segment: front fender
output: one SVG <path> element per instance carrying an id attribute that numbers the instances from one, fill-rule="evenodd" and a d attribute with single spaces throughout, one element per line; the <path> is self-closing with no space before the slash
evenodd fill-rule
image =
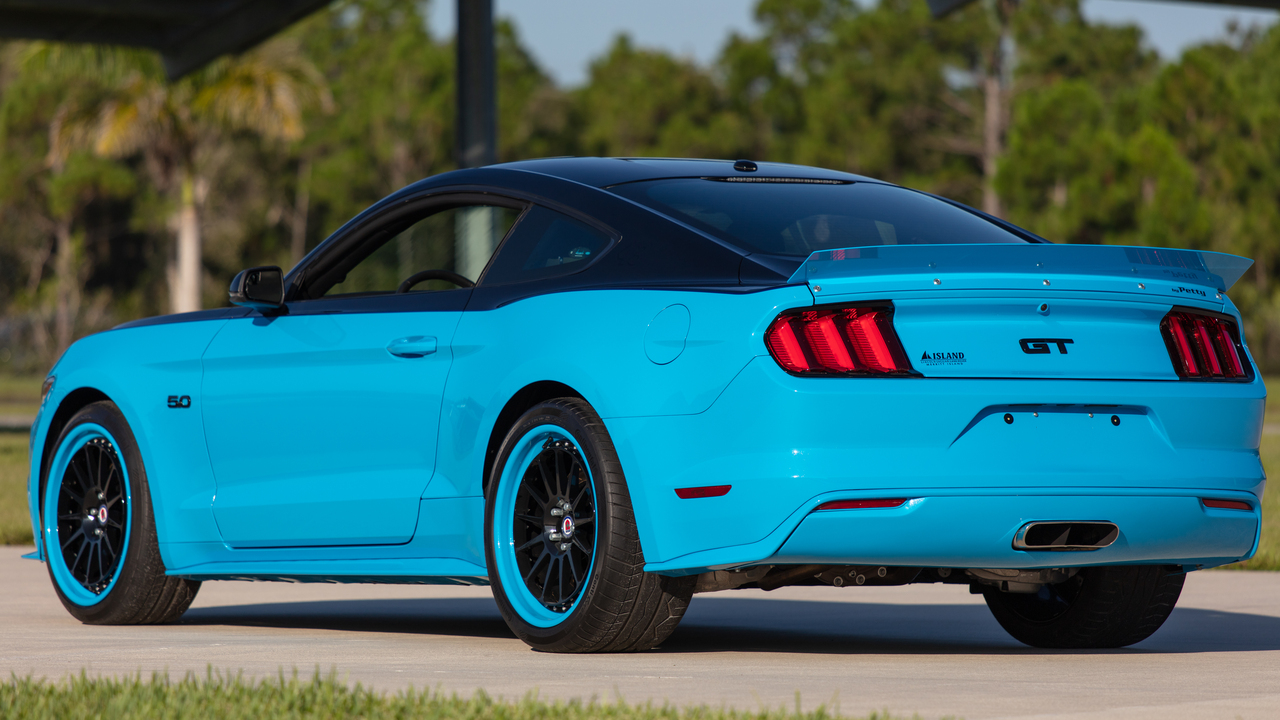
<path id="1" fill-rule="evenodd" d="M 33 527 L 39 536 L 39 489 L 46 447 L 62 429 L 54 421 L 64 422 L 83 400 L 85 389 L 105 396 L 119 408 L 135 436 L 148 477 L 162 560 L 168 543 L 221 540 L 210 510 L 215 488 L 204 437 L 199 403 L 202 373 L 200 356 L 226 320 L 217 319 L 200 322 L 183 322 L 118 329 L 86 337 L 72 345 L 53 370 L 56 380 L 38 415 L 32 434 L 32 453 L 28 487 Z M 189 406 L 169 407 L 168 396 L 192 398 Z"/>

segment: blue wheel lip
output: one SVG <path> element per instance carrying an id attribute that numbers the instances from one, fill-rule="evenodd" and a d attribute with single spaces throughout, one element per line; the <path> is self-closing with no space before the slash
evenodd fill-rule
<path id="1" fill-rule="evenodd" d="M 589 486 L 596 512 L 596 520 L 592 523 L 593 543 L 592 561 L 581 586 L 581 592 L 567 612 L 557 613 L 549 610 L 530 592 L 519 571 L 514 553 L 514 504 L 521 480 L 542 448 L 543 442 L 553 437 L 571 442 L 581 452 L 582 444 L 570 433 L 560 426 L 547 424 L 535 427 L 520 438 L 508 459 L 495 490 L 494 533 L 494 562 L 505 594 L 512 607 L 525 623 L 541 628 L 556 627 L 571 617 L 589 588 L 592 575 L 598 538 L 599 512 L 591 469 L 584 456 L 582 464 L 587 473 Z M 519 468 L 513 474 L 511 468 Z"/>
<path id="2" fill-rule="evenodd" d="M 89 607 L 96 605 L 108 597 L 119 578 L 128 551 L 132 529 L 133 501 L 127 468 L 118 443 L 107 429 L 95 423 L 85 423 L 75 427 L 72 432 L 59 447 L 51 462 L 45 490 L 43 506 L 45 510 L 41 528 L 49 569 L 63 596 L 78 606 Z M 101 437 L 109 442 L 115 450 L 123 482 L 125 500 L 128 511 L 126 517 L 125 536 L 120 552 L 121 561 L 117 565 L 110 582 L 101 593 L 95 594 L 88 590 L 73 577 L 62 554 L 57 527 L 57 500 L 63 477 L 71 459 L 86 443 Z"/>

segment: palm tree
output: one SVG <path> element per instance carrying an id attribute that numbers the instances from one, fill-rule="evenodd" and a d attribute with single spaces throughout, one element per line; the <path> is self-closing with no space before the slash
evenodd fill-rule
<path id="1" fill-rule="evenodd" d="M 140 154 L 156 187 L 170 198 L 173 207 L 169 225 L 175 232 L 175 249 L 168 267 L 171 312 L 187 312 L 201 309 L 201 267 L 202 249 L 199 213 L 217 164 L 216 146 L 229 132 L 253 132 L 268 142 L 291 143 L 303 137 L 303 111 L 312 104 L 327 108 L 332 102 L 323 78 L 291 39 L 281 37 L 239 57 L 223 59 L 174 83 L 165 82 L 155 58 L 137 53 L 119 53 L 108 70 L 109 80 L 104 91 L 69 99 L 58 109 L 50 129 L 50 164 L 55 166 L 77 148 L 87 148 L 104 157 L 127 157 Z"/>

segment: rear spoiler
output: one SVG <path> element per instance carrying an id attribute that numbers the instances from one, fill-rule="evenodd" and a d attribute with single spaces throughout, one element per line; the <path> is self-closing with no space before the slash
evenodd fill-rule
<path id="1" fill-rule="evenodd" d="M 1072 279 L 1092 286 L 1091 280 L 1128 280 L 1171 285 L 1174 292 L 1179 288 L 1200 288 L 1215 293 L 1225 293 L 1253 263 L 1251 259 L 1222 253 L 1175 249 L 1098 245 L 1038 244 L 896 245 L 861 247 L 819 251 L 811 254 L 789 280 L 790 284 L 850 281 L 879 276 L 965 277 L 967 286 L 999 280 L 1001 276 L 1020 279 L 1017 286 L 1032 278 L 1044 277 L 1043 284 L 1049 284 L 1049 278 Z"/>

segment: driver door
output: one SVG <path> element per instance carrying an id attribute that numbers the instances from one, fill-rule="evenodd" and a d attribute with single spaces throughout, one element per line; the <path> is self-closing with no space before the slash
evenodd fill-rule
<path id="1" fill-rule="evenodd" d="M 228 322 L 205 352 L 202 403 L 208 449 L 218 488 L 212 509 L 224 541 L 233 547 L 269 547 L 396 544 L 410 541 L 416 528 L 420 498 L 433 473 L 443 388 L 452 359 L 450 343 L 471 289 L 435 278 L 404 288 L 405 281 L 427 269 L 455 272 L 474 283 L 495 247 L 520 214 L 519 206 L 455 205 L 441 207 L 438 202 L 407 218 L 404 206 L 353 231 L 357 236 L 329 241 L 302 272 L 303 284 L 291 290 L 286 313 L 274 316 L 253 315 Z"/>

